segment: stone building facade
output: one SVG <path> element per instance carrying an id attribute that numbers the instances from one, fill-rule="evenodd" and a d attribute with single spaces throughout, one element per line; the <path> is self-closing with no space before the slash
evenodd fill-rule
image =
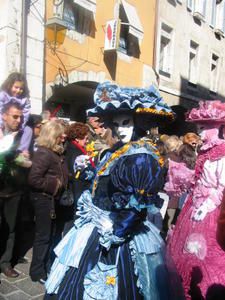
<path id="1" fill-rule="evenodd" d="M 201 99 L 218 99 L 225 100 L 225 87 L 224 83 L 225 69 L 225 40 L 224 36 L 225 32 L 225 1 L 209 0 L 159 0 L 158 5 L 156 55 L 155 65 L 160 77 L 160 90 L 166 101 L 171 105 L 176 105 L 180 104 L 188 108 L 194 105 Z"/>

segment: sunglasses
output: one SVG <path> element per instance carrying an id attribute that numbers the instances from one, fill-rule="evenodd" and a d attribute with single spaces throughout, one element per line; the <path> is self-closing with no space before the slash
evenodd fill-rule
<path id="1" fill-rule="evenodd" d="M 7 113 L 7 115 L 13 116 L 11 117 L 16 120 L 21 118 L 23 116 L 19 115 L 16 115 Z"/>

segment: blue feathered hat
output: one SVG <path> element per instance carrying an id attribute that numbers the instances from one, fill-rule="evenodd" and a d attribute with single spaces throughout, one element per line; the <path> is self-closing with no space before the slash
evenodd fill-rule
<path id="1" fill-rule="evenodd" d="M 144 114 L 165 119 L 171 121 L 175 120 L 175 115 L 171 109 L 164 101 L 160 95 L 158 91 L 153 85 L 146 89 L 142 88 L 128 87 L 121 87 L 113 83 L 108 82 L 104 82 L 99 84 L 96 89 L 94 96 L 95 107 L 87 111 L 88 116 L 104 116 L 105 114 L 125 112 L 132 112 L 138 114 Z"/>

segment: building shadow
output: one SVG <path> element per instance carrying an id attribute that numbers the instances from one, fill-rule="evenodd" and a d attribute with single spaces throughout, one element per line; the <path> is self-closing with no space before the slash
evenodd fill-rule
<path id="1" fill-rule="evenodd" d="M 218 99 L 222 101 L 225 101 L 225 97 L 222 95 L 213 91 L 211 91 L 209 87 L 204 86 L 200 84 L 196 84 L 192 83 L 186 78 L 181 76 L 180 93 L 181 91 L 180 104 L 181 105 L 188 109 L 192 108 L 197 106 L 199 100 L 214 100 Z"/>
<path id="2" fill-rule="evenodd" d="M 189 132 L 193 132 L 195 133 L 197 132 L 196 125 L 192 123 L 188 122 L 185 121 L 187 111 L 189 110 L 186 108 L 181 104 L 179 105 L 177 105 L 171 106 L 171 108 L 176 115 L 176 117 L 174 121 L 170 124 L 166 126 L 159 128 L 159 130 L 160 134 L 164 134 L 173 135 L 182 136 Z"/>
<path id="3" fill-rule="evenodd" d="M 160 133 L 164 133 L 170 135 L 176 135 L 181 136 L 188 132 L 196 132 L 196 128 L 195 124 L 191 123 L 185 121 L 185 116 L 188 111 L 193 108 L 198 106 L 200 100 L 220 100 L 225 102 L 225 97 L 221 94 L 210 91 L 208 87 L 198 84 L 194 84 L 189 82 L 187 78 L 181 76 L 180 93 L 179 99 L 177 105 L 171 106 L 172 110 L 176 113 L 176 118 L 174 122 L 164 128 L 160 129 Z"/>
<path id="4" fill-rule="evenodd" d="M 113 81 L 114 80 L 116 79 L 117 58 L 117 52 L 114 50 L 110 51 L 105 51 L 104 54 L 104 62 L 110 75 Z"/>

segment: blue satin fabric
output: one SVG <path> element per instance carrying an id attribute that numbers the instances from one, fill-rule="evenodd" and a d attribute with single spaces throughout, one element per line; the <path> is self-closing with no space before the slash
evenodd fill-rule
<path id="1" fill-rule="evenodd" d="M 164 171 L 161 167 L 156 159 L 151 155 L 145 153 L 139 154 L 141 153 L 127 156 L 121 157 L 116 164 L 112 167 L 110 176 L 112 183 L 114 187 L 114 192 L 112 195 L 112 200 L 116 207 L 120 208 L 124 207 L 128 204 L 130 200 L 133 194 L 140 206 L 154 204 L 154 202 L 157 202 L 157 198 L 153 197 L 157 192 L 157 191 L 161 189 L 164 183 Z"/>
<path id="2" fill-rule="evenodd" d="M 99 254 L 101 250 L 99 243 L 99 236 L 96 229 L 92 234 L 85 249 L 85 252 L 81 260 L 79 269 L 73 268 L 71 267 L 67 272 L 61 284 L 57 295 L 50 295 L 46 294 L 44 299 L 46 300 L 50 299 L 67 300 L 78 300 L 83 299 L 83 294 L 84 290 L 83 285 L 84 276 L 92 269 L 93 269 L 97 262 L 98 262 Z M 118 284 L 118 294 L 119 296 L 117 300 L 142 300 L 144 296 L 141 296 L 137 287 L 137 278 L 134 272 L 134 268 L 129 248 L 129 243 L 125 243 L 121 246 L 118 267 L 118 275 L 119 279 Z M 115 264 L 116 257 L 118 249 L 117 247 L 112 247 L 108 252 L 103 250 L 102 255 L 100 261 L 106 264 Z"/>
<path id="3" fill-rule="evenodd" d="M 113 212 L 110 214 L 110 218 L 111 218 L 113 222 L 114 234 L 119 237 L 123 237 L 125 238 L 129 235 L 139 230 L 142 225 L 143 228 L 143 222 L 146 217 L 146 210 L 138 211 L 134 209 L 130 209 L 128 210 L 121 210 L 118 212 Z"/>

